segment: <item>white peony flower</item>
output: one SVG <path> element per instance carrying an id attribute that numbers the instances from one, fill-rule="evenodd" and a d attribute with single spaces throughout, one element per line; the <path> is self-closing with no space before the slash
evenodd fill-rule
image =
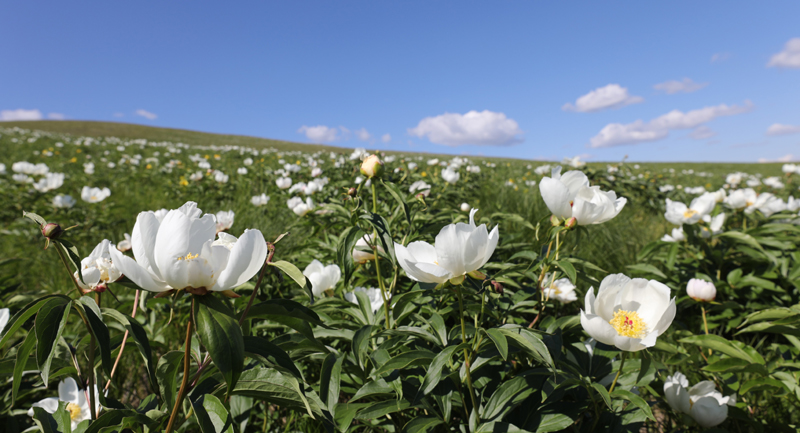
<path id="1" fill-rule="evenodd" d="M 117 249 L 122 252 L 126 252 L 132 248 L 131 243 L 131 238 L 129 234 L 128 233 L 124 233 L 124 240 L 121 241 L 117 243 Z"/>
<path id="2" fill-rule="evenodd" d="M 216 221 L 216 229 L 217 233 L 225 231 L 231 228 L 234 223 L 235 213 L 231 210 L 227 211 L 220 211 L 215 215 Z"/>
<path id="3" fill-rule="evenodd" d="M 368 298 L 369 298 L 373 313 L 378 311 L 383 307 L 384 303 L 383 296 L 380 289 L 376 288 L 372 288 L 356 287 L 353 292 L 349 292 L 344 294 L 345 299 L 350 302 L 358 305 L 358 300 L 354 292 L 362 292 L 366 293 Z M 388 298 L 391 299 L 391 293 L 387 293 Z"/>
<path id="4" fill-rule="evenodd" d="M 460 178 L 460 173 L 456 170 L 454 170 L 449 167 L 442 170 L 441 175 L 443 180 L 450 184 L 456 184 Z"/>
<path id="5" fill-rule="evenodd" d="M 44 193 L 58 188 L 62 186 L 65 178 L 65 174 L 61 173 L 48 173 L 37 182 L 32 185 L 38 192 Z"/>
<path id="6" fill-rule="evenodd" d="M 576 287 L 568 278 L 563 278 L 553 281 L 553 274 L 547 272 L 543 280 L 542 289 L 547 299 L 554 299 L 559 301 L 560 303 L 565 304 L 577 300 L 577 295 L 575 291 Z"/>
<path id="7" fill-rule="evenodd" d="M 751 213 L 758 209 L 765 217 L 768 217 L 775 213 L 781 212 L 787 209 L 786 202 L 770 193 L 765 192 L 758 195 L 757 199 L 753 205 L 744 210 L 747 213 Z"/>
<path id="8" fill-rule="evenodd" d="M 471 210 L 471 206 L 467 203 L 462 203 L 460 206 L 460 210 L 463 212 L 468 212 Z"/>
<path id="9" fill-rule="evenodd" d="M 757 194 L 751 187 L 746 189 L 740 189 L 735 191 L 728 195 L 728 197 L 724 199 L 724 203 L 734 210 L 738 210 L 752 207 L 757 198 Z"/>
<path id="10" fill-rule="evenodd" d="M 59 401 L 67 402 L 66 409 L 70 415 L 71 427 L 74 431 L 82 421 L 91 419 L 91 411 L 86 391 L 78 389 L 77 384 L 73 378 L 67 378 L 59 383 L 58 388 L 58 398 L 54 397 L 46 398 L 32 405 L 32 407 L 28 412 L 28 416 L 34 417 L 34 412 L 33 407 L 40 407 L 49 413 L 54 414 L 58 409 Z M 96 412 L 100 411 L 99 399 L 95 396 Z M 94 395 L 97 396 L 97 386 L 95 385 Z"/>
<path id="11" fill-rule="evenodd" d="M 111 194 L 110 190 L 106 187 L 102 188 L 84 186 L 81 192 L 81 199 L 89 203 L 97 203 L 102 201 L 106 198 Z"/>
<path id="12" fill-rule="evenodd" d="M 702 427 L 709 428 L 719 425 L 727 418 L 728 406 L 733 406 L 736 402 L 735 396 L 723 397 L 721 393 L 717 391 L 713 382 L 707 380 L 698 383 L 688 390 L 688 379 L 681 372 L 677 372 L 672 376 L 668 376 L 664 383 L 664 395 L 669 405 L 674 411 L 688 414 Z"/>
<path id="13" fill-rule="evenodd" d="M 420 180 L 413 183 L 409 188 L 409 193 L 415 193 L 417 192 L 421 194 L 426 197 L 430 194 L 431 185 L 425 182 Z"/>
<path id="14" fill-rule="evenodd" d="M 85 291 L 89 291 L 93 290 L 100 285 L 105 285 L 117 281 L 121 276 L 120 270 L 114 265 L 109 250 L 117 248 L 106 239 L 95 247 L 88 257 L 84 258 L 81 262 L 81 271 L 83 278 L 82 283 L 76 270 L 74 276 L 76 281 L 81 288 Z"/>
<path id="15" fill-rule="evenodd" d="M 287 205 L 295 214 L 299 216 L 303 216 L 310 212 L 314 210 L 316 206 L 309 196 L 305 201 L 299 197 L 293 197 L 287 201 Z"/>
<path id="16" fill-rule="evenodd" d="M 312 283 L 312 292 L 315 297 L 319 297 L 323 296 L 324 292 L 328 290 L 333 290 L 341 277 L 341 269 L 335 264 L 324 266 L 322 263 L 315 259 L 306 267 L 303 273 Z"/>
<path id="17" fill-rule="evenodd" d="M 661 239 L 661 241 L 670 242 L 680 242 L 685 240 L 685 234 L 683 230 L 682 225 L 681 227 L 673 228 L 670 235 L 664 235 Z"/>
<path id="18" fill-rule="evenodd" d="M 237 174 L 241 175 L 245 175 L 249 173 L 248 172 L 247 168 L 243 167 L 241 167 L 237 169 Z"/>
<path id="19" fill-rule="evenodd" d="M 368 234 L 370 235 L 365 235 L 357 241 L 352 252 L 353 260 L 357 263 L 362 264 L 375 259 L 375 257 L 369 244 L 373 244 L 374 238 L 372 234 Z M 383 252 L 383 247 L 377 246 L 378 251 Z"/>
<path id="20" fill-rule="evenodd" d="M 585 310 L 581 310 L 581 323 L 584 329 L 589 335 L 602 343 L 615 346 L 624 351 L 638 351 L 655 345 L 657 339 L 671 324 L 676 314 L 675 298 L 670 299 L 670 288 L 655 280 L 632 279 L 622 274 L 615 274 L 604 277 L 596 296 L 593 287 L 588 291 L 585 298 Z"/>
<path id="21" fill-rule="evenodd" d="M 70 208 L 74 206 L 77 202 L 69 195 L 63 195 L 59 194 L 54 197 L 52 203 L 54 207 L 59 208 Z"/>
<path id="22" fill-rule="evenodd" d="M 113 262 L 120 271 L 142 289 L 155 292 L 186 289 L 199 293 L 230 290 L 244 283 L 254 276 L 265 262 L 267 251 L 266 243 L 259 229 L 246 230 L 238 240 L 229 234 L 224 237 L 229 240 L 226 244 L 215 243 L 216 223 L 214 215 L 202 213 L 194 202 L 188 202 L 178 209 L 170 210 L 160 222 L 153 211 L 139 213 L 133 230 L 131 242 L 135 261 L 115 249 L 110 250 Z"/>
<path id="23" fill-rule="evenodd" d="M 277 185 L 279 189 L 286 189 L 291 187 L 292 185 L 292 179 L 288 177 L 283 177 L 276 179 L 276 185 Z"/>
<path id="24" fill-rule="evenodd" d="M 688 224 L 695 224 L 714 209 L 716 203 L 713 197 L 704 194 L 692 200 L 688 207 L 683 203 L 666 199 L 666 208 L 665 217 L 669 222 L 677 225 Z"/>
<path id="25" fill-rule="evenodd" d="M 617 198 L 614 191 L 605 192 L 600 190 L 599 186 L 589 186 L 589 180 L 583 172 L 577 171 L 569 171 L 561 175 L 561 166 L 556 166 L 551 173 L 551 177 L 544 177 L 539 184 L 540 193 L 548 208 L 556 216 L 563 219 L 575 217 L 579 225 L 601 224 L 617 216 L 627 202 L 627 198 Z"/>
<path id="26" fill-rule="evenodd" d="M 707 224 L 708 222 L 708 227 L 702 227 L 702 231 L 700 233 L 701 237 L 706 238 L 722 233 L 723 229 L 724 222 L 726 218 L 726 213 L 720 213 L 714 217 L 710 217 L 709 215 L 704 216 L 703 219 Z"/>
<path id="27" fill-rule="evenodd" d="M 716 296 L 716 289 L 713 283 L 704 280 L 692 278 L 687 284 L 687 293 L 693 300 L 704 302 L 713 301 Z"/>
<path id="28" fill-rule="evenodd" d="M 253 196 L 251 199 L 251 203 L 255 206 L 263 206 L 269 203 L 270 197 L 263 193 L 259 196 Z"/>

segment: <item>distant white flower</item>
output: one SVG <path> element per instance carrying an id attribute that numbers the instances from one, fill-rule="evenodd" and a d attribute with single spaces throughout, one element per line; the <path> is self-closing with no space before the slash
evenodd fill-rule
<path id="1" fill-rule="evenodd" d="M 85 390 L 79 390 L 76 381 L 70 377 L 58 383 L 58 398 L 54 397 L 46 398 L 32 405 L 32 407 L 28 412 L 28 416 L 34 417 L 34 412 L 33 407 L 39 407 L 43 409 L 47 412 L 53 414 L 58 410 L 59 401 L 67 402 L 66 409 L 70 413 L 71 429 L 75 430 L 82 421 L 91 419 L 91 411 Z M 101 407 L 98 398 L 95 399 L 96 412 L 99 412 Z M 95 385 L 94 393 L 97 395 L 97 386 Z"/>
<path id="2" fill-rule="evenodd" d="M 253 163 L 253 159 L 251 158 L 246 158 L 245 160 L 244 158 L 243 164 L 246 166 L 251 166 Z"/>
<path id="3" fill-rule="evenodd" d="M 6 173 L 6 165 L 2 163 L 0 163 L 0 175 L 5 175 Z"/>
<path id="4" fill-rule="evenodd" d="M 234 223 L 235 215 L 234 211 L 231 210 L 227 211 L 221 211 L 217 212 L 215 216 L 216 220 L 216 229 L 217 233 L 225 231 L 231 228 Z"/>
<path id="5" fill-rule="evenodd" d="M 682 226 L 672 229 L 671 235 L 664 235 L 661 239 L 661 241 L 668 242 L 681 242 L 685 240 L 685 234 L 683 230 Z"/>
<path id="6" fill-rule="evenodd" d="M 365 148 L 355 148 L 349 158 L 351 160 L 360 160 L 364 158 L 369 155 Z"/>
<path id="7" fill-rule="evenodd" d="M 305 201 L 299 197 L 293 197 L 287 201 L 287 205 L 295 214 L 299 216 L 303 216 L 310 212 L 314 210 L 316 206 L 309 196 Z"/>
<path id="8" fill-rule="evenodd" d="M 270 197 L 263 193 L 259 196 L 253 196 L 251 199 L 251 203 L 255 206 L 263 206 L 269 203 Z"/>
<path id="9" fill-rule="evenodd" d="M 111 195 L 111 191 L 106 187 L 102 188 L 102 189 L 95 187 L 84 186 L 81 191 L 81 197 L 83 201 L 90 203 L 97 203 L 102 201 Z"/>
<path id="10" fill-rule="evenodd" d="M 76 270 L 74 276 L 76 281 L 81 288 L 85 291 L 89 291 L 94 290 L 97 286 L 111 283 L 118 280 L 122 275 L 113 262 L 109 250 L 116 248 L 109 240 L 105 239 L 93 249 L 90 255 L 81 261 L 81 271 L 83 278 L 82 283 Z"/>
<path id="11" fill-rule="evenodd" d="M 790 196 L 787 200 L 787 210 L 792 211 L 797 211 L 800 207 L 800 199 L 796 199 L 792 196 Z"/>
<path id="12" fill-rule="evenodd" d="M 91 162 L 89 162 L 83 164 L 84 169 L 84 173 L 90 175 L 94 174 L 95 168 L 95 164 Z"/>
<path id="13" fill-rule="evenodd" d="M 477 174 L 481 172 L 481 168 L 479 166 L 475 165 L 471 165 L 466 167 L 466 171 L 470 173 L 474 173 Z"/>
<path id="14" fill-rule="evenodd" d="M 417 164 L 413 162 L 409 162 L 407 165 L 409 171 L 412 171 L 416 169 L 417 168 Z"/>
<path id="15" fill-rule="evenodd" d="M 279 189 L 286 189 L 291 187 L 292 185 L 292 179 L 288 177 L 283 177 L 276 179 L 276 185 L 277 185 Z"/>
<path id="16" fill-rule="evenodd" d="M 62 186 L 65 178 L 65 174 L 61 173 L 48 173 L 37 182 L 32 185 L 38 191 L 44 193 L 58 188 Z"/>
<path id="17" fill-rule="evenodd" d="M 375 259 L 375 256 L 369 244 L 374 244 L 374 238 L 372 234 L 368 235 L 365 235 L 357 241 L 352 252 L 353 260 L 357 263 L 362 264 Z M 383 248 L 378 245 L 378 251 L 383 252 Z"/>
<path id="18" fill-rule="evenodd" d="M 456 184 L 460 178 L 460 173 L 448 167 L 441 171 L 441 175 L 443 180 L 450 184 Z"/>
<path id="19" fill-rule="evenodd" d="M 728 406 L 733 406 L 736 402 L 735 396 L 723 397 L 721 393 L 717 391 L 714 382 L 708 380 L 700 382 L 688 389 L 689 384 L 687 377 L 679 372 L 667 377 L 664 383 L 664 395 L 670 407 L 676 412 L 688 414 L 702 427 L 709 428 L 719 425 L 728 417 Z"/>
<path id="20" fill-rule="evenodd" d="M 227 183 L 230 177 L 221 171 L 218 170 L 214 172 L 214 178 L 216 182 L 221 183 Z"/>
<path id="21" fill-rule="evenodd" d="M 312 283 L 312 292 L 315 298 L 323 296 L 324 292 L 328 290 L 333 290 L 341 277 L 341 269 L 335 264 L 324 266 L 322 263 L 315 259 L 306 267 L 303 273 Z"/>
<path id="22" fill-rule="evenodd" d="M 75 205 L 76 201 L 69 195 L 63 195 L 59 194 L 54 197 L 52 203 L 54 207 L 59 208 L 71 208 Z"/>
<path id="23" fill-rule="evenodd" d="M 726 178 L 726 183 L 731 185 L 735 187 L 736 186 L 740 184 L 743 180 L 745 176 L 749 176 L 745 173 L 738 172 L 736 173 L 732 173 L 727 175 Z"/>
<path id="24" fill-rule="evenodd" d="M 131 239 L 130 235 L 128 233 L 124 233 L 124 240 L 118 242 L 116 246 L 119 251 L 124 252 L 129 250 L 132 248 Z"/>
<path id="25" fill-rule="evenodd" d="M 247 168 L 243 167 L 241 167 L 237 169 L 237 174 L 242 175 L 246 175 L 248 172 Z"/>
<path id="26" fill-rule="evenodd" d="M 311 172 L 311 176 L 313 177 L 317 177 L 321 175 L 323 172 L 323 170 L 322 169 L 318 167 L 314 167 Z"/>
<path id="27" fill-rule="evenodd" d="M 200 181 L 203 177 L 203 173 L 200 171 L 198 171 L 190 175 L 189 179 L 195 182 Z"/>
<path id="28" fill-rule="evenodd" d="M 800 169 L 800 166 L 797 165 L 792 163 L 787 163 L 789 164 L 784 164 L 782 167 L 782 171 L 787 174 L 792 173 L 798 172 L 798 169 Z"/>
<path id="29" fill-rule="evenodd" d="M 659 191 L 663 193 L 669 192 L 674 190 L 676 188 L 672 185 L 668 184 L 659 187 Z"/>
<path id="30" fill-rule="evenodd" d="M 562 164 L 568 165 L 574 168 L 579 168 L 586 165 L 586 163 L 582 161 L 581 160 L 580 156 L 576 156 L 572 158 L 565 157 L 562 161 Z"/>
<path id="31" fill-rule="evenodd" d="M 759 210 L 765 217 L 768 217 L 775 213 L 781 212 L 787 209 L 786 202 L 770 193 L 765 192 L 758 195 L 757 199 L 753 205 L 745 210 L 746 213 L 751 213 L 755 210 Z"/>
<path id="32" fill-rule="evenodd" d="M 46 164 L 42 163 L 33 164 L 26 161 L 20 161 L 12 164 L 12 171 L 16 173 L 21 173 L 31 175 L 44 175 L 49 172 L 49 168 Z"/>
<path id="33" fill-rule="evenodd" d="M 22 183 L 32 183 L 34 182 L 33 178 L 25 174 L 18 173 L 13 175 L 12 174 L 12 179 L 17 182 Z"/>
<path id="34" fill-rule="evenodd" d="M 421 181 L 414 181 L 409 188 L 409 193 L 419 193 L 426 197 L 430 194 L 431 185 L 425 182 L 420 180 Z"/>
<path id="35" fill-rule="evenodd" d="M 702 195 L 692 200 L 688 207 L 683 203 L 666 199 L 666 207 L 665 218 L 671 223 L 676 225 L 689 224 L 695 224 L 714 209 L 716 203 L 713 197 L 709 195 Z"/>
<path id="36" fill-rule="evenodd" d="M 728 195 L 724 202 L 726 205 L 735 210 L 750 208 L 755 204 L 757 198 L 757 194 L 752 188 L 747 188 L 745 189 L 739 189 Z"/>
<path id="37" fill-rule="evenodd" d="M 438 158 L 433 158 L 435 159 L 430 159 L 427 161 L 427 165 L 430 166 L 434 166 L 439 164 L 439 162 L 440 162 Z"/>
<path id="38" fill-rule="evenodd" d="M 471 206 L 467 203 L 462 203 L 460 206 L 460 210 L 463 212 L 468 212 L 471 210 Z"/>
<path id="39" fill-rule="evenodd" d="M 543 175 L 547 174 L 551 172 L 551 165 L 547 164 L 549 165 L 544 165 L 536 167 L 533 171 L 538 175 Z"/>
<path id="40" fill-rule="evenodd" d="M 378 311 L 383 307 L 384 303 L 383 296 L 380 289 L 374 288 L 357 287 L 351 292 L 345 293 L 344 296 L 346 300 L 354 304 L 358 305 L 358 300 L 354 292 L 362 292 L 366 293 L 371 305 L 373 313 Z M 387 297 L 391 298 L 391 293 L 387 293 Z"/>
<path id="41" fill-rule="evenodd" d="M 576 287 L 568 278 L 563 278 L 553 281 L 553 274 L 547 272 L 543 280 L 542 289 L 546 298 L 550 299 L 554 299 L 564 304 L 577 300 L 577 295 L 575 291 Z"/>

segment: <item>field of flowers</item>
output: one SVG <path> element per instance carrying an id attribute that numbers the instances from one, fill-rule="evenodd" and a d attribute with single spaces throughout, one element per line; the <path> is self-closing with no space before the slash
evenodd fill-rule
<path id="1" fill-rule="evenodd" d="M 255 146 L 70 135 L 0 126 L 0 392 L 0 431 L 91 432 L 556 432 L 799 431 L 800 421 L 800 216 L 800 166 L 789 164 L 587 164 L 576 158 L 554 163 L 326 149 L 307 151 Z"/>

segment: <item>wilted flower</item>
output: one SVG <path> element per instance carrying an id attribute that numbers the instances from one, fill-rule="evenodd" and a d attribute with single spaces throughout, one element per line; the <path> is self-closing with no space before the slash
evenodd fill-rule
<path id="1" fill-rule="evenodd" d="M 416 281 L 431 283 L 442 283 L 451 279 L 458 279 L 466 274 L 477 270 L 487 263 L 495 249 L 499 238 L 499 229 L 496 225 L 490 233 L 484 223 L 476 227 L 474 220 L 474 214 L 479 210 L 471 209 L 469 224 L 461 223 L 447 225 L 441 229 L 435 240 L 435 246 L 423 241 L 412 242 L 406 247 L 395 242 L 395 251 L 398 262 L 410 278 Z"/>
<path id="2" fill-rule="evenodd" d="M 63 195 L 59 194 L 54 197 L 52 203 L 54 207 L 59 208 L 70 208 L 74 206 L 76 202 L 70 195 Z"/>
<path id="3" fill-rule="evenodd" d="M 335 264 L 324 266 L 322 263 L 315 259 L 306 267 L 303 273 L 312 283 L 312 292 L 315 297 L 319 297 L 323 296 L 324 292 L 328 290 L 333 290 L 341 277 L 341 269 Z"/>
<path id="4" fill-rule="evenodd" d="M 291 187 L 292 185 L 292 179 L 288 177 L 283 177 L 276 179 L 276 185 L 277 185 L 279 189 L 286 189 Z"/>
<path id="5" fill-rule="evenodd" d="M 546 298 L 550 299 L 554 299 L 564 304 L 577 300 L 577 295 L 575 291 L 576 286 L 567 278 L 563 278 L 553 281 L 553 273 L 547 273 L 543 280 L 542 289 Z"/>
<path id="6" fill-rule="evenodd" d="M 708 380 L 700 382 L 688 389 L 688 379 L 681 372 L 677 372 L 673 375 L 667 377 L 664 383 L 664 395 L 669 405 L 674 411 L 688 414 L 700 425 L 705 428 L 710 428 L 720 424 L 727 418 L 728 406 L 733 406 L 736 402 L 735 396 L 723 397 L 721 393 L 717 391 L 714 383 Z"/>
<path id="7" fill-rule="evenodd" d="M 380 289 L 372 288 L 356 287 L 353 292 L 349 292 L 344 294 L 345 299 L 351 303 L 358 304 L 358 300 L 354 292 L 362 292 L 366 293 L 371 305 L 373 313 L 376 312 L 382 308 L 384 304 L 383 296 Z M 386 294 L 389 299 L 391 298 L 391 293 L 387 292 Z"/>
<path id="8" fill-rule="evenodd" d="M 713 301 L 716 296 L 716 289 L 713 283 L 704 280 L 692 278 L 687 284 L 687 294 L 696 301 L 705 302 Z"/>
<path id="9" fill-rule="evenodd" d="M 70 413 L 71 429 L 75 430 L 82 421 L 90 419 L 91 415 L 91 410 L 84 390 L 79 390 L 77 384 L 73 378 L 68 378 L 60 382 L 58 386 L 58 398 L 54 397 L 46 398 L 32 405 L 28 412 L 29 416 L 34 417 L 34 412 L 33 407 L 40 407 L 49 413 L 54 414 L 58 409 L 59 401 L 67 402 L 66 409 Z M 99 399 L 95 399 L 96 412 L 99 412 L 100 408 Z M 97 386 L 95 385 L 94 393 L 97 395 Z"/>
<path id="10" fill-rule="evenodd" d="M 81 199 L 89 203 L 97 203 L 102 201 L 106 198 L 111 194 L 110 190 L 106 187 L 102 188 L 84 186 L 81 192 Z"/>
<path id="11" fill-rule="evenodd" d="M 638 351 L 655 345 L 657 337 L 663 333 L 671 324 L 675 316 L 676 310 L 674 297 L 670 301 L 670 288 L 655 280 L 632 279 L 622 274 L 615 274 L 604 277 L 596 297 L 593 287 L 588 291 L 585 298 L 585 311 L 581 309 L 581 323 L 584 329 L 589 335 L 602 343 L 615 346 L 624 351 Z"/>
<path id="12" fill-rule="evenodd" d="M 231 210 L 227 211 L 220 211 L 215 215 L 216 219 L 216 229 L 217 233 L 225 231 L 231 228 L 234 223 L 235 213 Z"/>
<path id="13" fill-rule="evenodd" d="M 247 230 L 238 238 L 221 232 L 219 240 L 215 242 L 216 222 L 214 215 L 202 213 L 194 202 L 187 202 L 181 208 L 169 211 L 162 221 L 158 220 L 155 213 L 150 211 L 139 213 L 133 230 L 131 242 L 135 261 L 115 249 L 110 250 L 114 265 L 127 277 L 144 290 L 159 292 L 175 289 L 189 289 L 201 293 L 208 291 L 225 291 L 239 286 L 254 276 L 265 262 L 267 251 L 266 243 L 260 231 L 255 229 Z"/>

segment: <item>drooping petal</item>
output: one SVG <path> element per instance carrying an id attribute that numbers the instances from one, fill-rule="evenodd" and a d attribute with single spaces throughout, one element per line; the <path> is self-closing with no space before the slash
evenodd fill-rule
<path id="1" fill-rule="evenodd" d="M 141 266 L 135 261 L 113 248 L 110 252 L 113 261 L 116 268 L 129 279 L 144 290 L 152 292 L 164 292 L 172 288 L 164 282 L 156 279 L 149 271 Z"/>
<path id="2" fill-rule="evenodd" d="M 596 299 L 593 287 L 590 287 L 585 296 L 585 310 L 587 314 L 592 315 L 596 315 L 594 304 Z"/>
<path id="3" fill-rule="evenodd" d="M 672 376 L 667 377 L 664 383 L 664 395 L 667 402 L 672 409 L 677 412 L 688 413 L 690 409 L 691 405 L 690 397 L 686 388 L 688 382 L 685 376 L 679 372 Z"/>
<path id="4" fill-rule="evenodd" d="M 434 246 L 424 241 L 416 241 L 408 244 L 406 248 L 413 259 L 413 261 L 419 262 L 434 263 L 437 261 L 436 250 Z"/>
<path id="5" fill-rule="evenodd" d="M 251 229 L 245 231 L 239 239 L 231 251 L 227 265 L 220 275 L 215 285 L 212 290 L 217 291 L 221 291 L 234 288 L 244 283 L 254 276 L 261 268 L 265 262 L 267 254 L 267 246 L 262 234 L 259 230 Z"/>
<path id="6" fill-rule="evenodd" d="M 700 425 L 705 428 L 710 428 L 719 425 L 727 418 L 728 412 L 728 406 L 724 404 L 720 404 L 716 399 L 711 396 L 705 396 L 694 401 L 689 412 L 690 416 Z"/>
<path id="7" fill-rule="evenodd" d="M 641 339 L 633 338 L 617 335 L 614 340 L 613 345 L 621 350 L 630 352 L 639 351 L 649 347 L 641 343 L 643 342 Z"/>
<path id="8" fill-rule="evenodd" d="M 549 210 L 558 217 L 563 218 L 570 218 L 572 215 L 572 209 L 570 205 L 571 199 L 569 189 L 562 182 L 546 177 L 544 177 L 539 184 L 539 188 L 543 199 Z"/>
<path id="9" fill-rule="evenodd" d="M 56 412 L 58 408 L 59 403 L 59 399 L 54 397 L 49 397 L 51 398 L 46 398 L 32 404 L 32 407 L 28 410 L 28 415 L 32 417 L 34 416 L 34 412 L 33 407 L 39 407 L 43 408 L 47 412 L 52 414 Z"/>
<path id="10" fill-rule="evenodd" d="M 588 314 L 581 309 L 581 325 L 588 334 L 596 340 L 609 345 L 615 345 L 615 339 L 618 335 L 615 329 L 606 321 L 600 316 Z"/>
<path id="11" fill-rule="evenodd" d="M 150 269 L 160 279 L 161 275 L 155 263 L 155 258 L 154 253 L 157 235 L 160 225 L 159 221 L 153 212 L 142 212 L 137 216 L 137 220 L 133 229 L 131 239 L 132 251 L 137 263 L 145 269 Z"/>
<path id="12" fill-rule="evenodd" d="M 455 276 L 446 269 L 433 263 L 425 263 L 421 262 L 414 265 L 412 272 L 417 281 L 432 283 L 441 283 Z"/>

